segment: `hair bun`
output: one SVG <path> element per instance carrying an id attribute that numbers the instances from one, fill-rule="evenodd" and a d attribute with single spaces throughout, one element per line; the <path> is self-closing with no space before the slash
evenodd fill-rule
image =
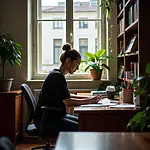
<path id="1" fill-rule="evenodd" d="M 72 49 L 72 48 L 71 44 L 67 43 L 63 45 L 62 48 L 63 51 L 68 51 Z"/>

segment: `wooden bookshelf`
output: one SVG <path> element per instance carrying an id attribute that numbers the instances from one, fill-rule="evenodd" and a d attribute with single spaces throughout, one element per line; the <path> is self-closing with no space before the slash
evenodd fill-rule
<path id="1" fill-rule="evenodd" d="M 124 65 L 124 77 L 122 78 L 123 82 L 125 78 L 127 82 L 133 80 L 131 79 L 126 79 L 126 75 L 126 71 L 131 72 L 129 71 L 135 72 L 137 73 L 133 76 L 136 77 L 145 74 L 145 70 L 146 64 L 150 62 L 150 33 L 150 17 L 147 15 L 150 14 L 150 10 L 149 5 L 150 7 L 150 1 L 146 0 L 119 0 L 117 4 L 117 28 L 118 26 L 117 35 L 117 70 L 119 74 L 119 69 L 121 65 Z M 132 69 L 134 63 L 135 70 Z M 128 50 L 128 53 L 125 52 Z M 132 38 L 135 37 L 137 38 Z M 134 39 L 136 40 L 131 40 Z"/>

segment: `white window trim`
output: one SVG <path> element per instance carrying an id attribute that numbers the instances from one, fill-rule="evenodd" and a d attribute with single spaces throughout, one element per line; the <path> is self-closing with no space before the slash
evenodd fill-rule
<path id="1" fill-rule="evenodd" d="M 46 77 L 47 73 L 38 73 L 38 69 L 37 71 L 38 66 L 36 65 L 41 64 L 37 61 L 41 59 L 37 58 L 41 56 L 42 55 L 38 55 L 38 51 L 39 51 L 37 47 L 37 30 L 36 32 L 37 26 L 37 21 L 40 21 L 36 19 L 37 17 L 37 1 L 41 1 L 39 0 L 33 0 L 32 3 L 32 9 L 35 11 L 32 11 L 32 15 L 33 21 L 32 32 L 34 32 L 34 34 L 32 34 L 32 61 L 31 59 L 33 66 L 29 68 L 32 69 L 27 71 L 31 72 L 31 74 L 29 78 L 28 76 L 28 80 L 42 80 Z M 72 36 L 73 30 L 73 21 L 95 21 L 95 19 L 73 19 L 72 21 L 73 15 L 73 0 L 66 0 L 66 7 L 69 6 L 69 9 L 66 9 L 66 19 L 59 19 L 51 20 L 53 19 L 45 20 L 40 20 L 43 21 L 66 21 L 66 28 L 69 30 L 66 30 L 66 41 L 72 44 L 73 46 L 73 34 Z M 66 78 L 68 80 L 90 80 L 90 75 L 87 73 L 83 74 L 79 74 L 75 73 L 74 75 L 67 75 Z M 103 42 L 101 46 L 101 42 L 98 42 L 98 47 L 104 48 Z M 102 25 L 103 23 L 104 22 L 100 19 L 96 19 L 96 21 L 100 21 Z M 99 30 L 101 30 L 101 25 L 99 25 L 100 27 L 98 31 L 98 33 L 100 33 Z M 98 9 L 99 11 L 99 15 L 101 14 L 100 9 Z M 99 37 L 97 37 L 98 39 L 102 36 L 98 34 Z M 109 79 L 108 74 L 106 80 L 108 80 Z M 97 6 L 98 8 L 100 4 L 97 4 Z M 106 46 L 105 46 L 106 48 L 108 47 Z M 67 15 L 68 14 L 70 15 Z"/>

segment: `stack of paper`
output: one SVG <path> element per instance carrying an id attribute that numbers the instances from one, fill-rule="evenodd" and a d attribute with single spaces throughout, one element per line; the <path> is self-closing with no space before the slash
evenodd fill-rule
<path id="1" fill-rule="evenodd" d="M 135 108 L 135 105 L 133 104 L 119 104 L 114 106 L 109 106 L 112 108 Z"/>
<path id="2" fill-rule="evenodd" d="M 100 103 L 96 104 L 88 104 L 82 105 L 80 106 L 87 107 L 91 107 L 89 106 L 94 107 L 99 107 L 112 106 L 116 106 L 116 103 L 109 103 L 105 104 Z"/>
<path id="3" fill-rule="evenodd" d="M 99 104 L 92 104 L 80 105 L 83 106 L 88 106 L 89 107 L 90 106 L 95 107 L 99 107 L 112 106 L 116 106 L 118 104 L 113 102 L 112 102 L 107 98 L 103 98 L 105 99 L 101 99 L 98 103 Z"/>

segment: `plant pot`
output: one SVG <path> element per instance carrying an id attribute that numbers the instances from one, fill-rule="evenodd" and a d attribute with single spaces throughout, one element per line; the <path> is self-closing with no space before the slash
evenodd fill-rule
<path id="1" fill-rule="evenodd" d="M 97 71 L 93 69 L 91 69 L 90 72 L 91 73 L 90 76 L 92 80 L 100 80 L 101 78 L 102 73 L 102 69 L 99 71 Z"/>
<path id="2" fill-rule="evenodd" d="M 3 79 L 1 77 L 0 82 L 0 92 L 5 92 L 10 91 L 12 84 L 13 78 L 9 78 Z"/>
<path id="3" fill-rule="evenodd" d="M 122 95 L 123 103 L 133 103 L 133 90 L 131 89 L 127 89 L 123 88 L 122 91 Z"/>

